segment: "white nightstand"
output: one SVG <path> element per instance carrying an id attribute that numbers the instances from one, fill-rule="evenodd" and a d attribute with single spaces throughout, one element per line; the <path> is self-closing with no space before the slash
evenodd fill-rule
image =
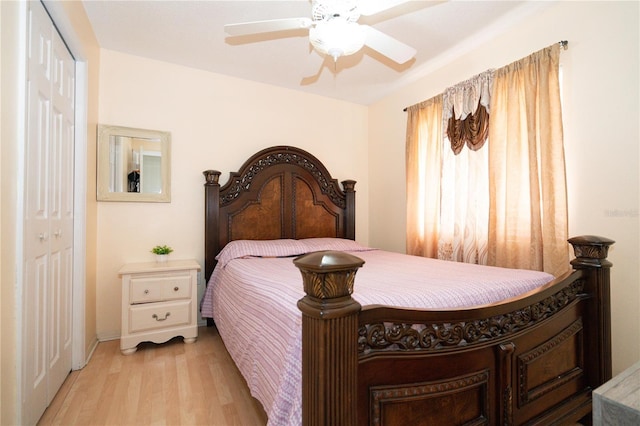
<path id="1" fill-rule="evenodd" d="M 182 336 L 185 343 L 194 343 L 197 337 L 197 273 L 200 269 L 199 263 L 194 260 L 174 260 L 166 262 L 155 262 L 127 264 L 120 269 L 119 274 L 122 278 L 122 305 L 121 350 L 123 354 L 128 355 L 135 352 L 139 343 L 145 341 L 163 343 L 176 336 Z"/>

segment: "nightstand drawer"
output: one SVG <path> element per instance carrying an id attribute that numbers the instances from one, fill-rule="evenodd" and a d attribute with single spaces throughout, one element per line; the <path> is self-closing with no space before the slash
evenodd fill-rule
<path id="1" fill-rule="evenodd" d="M 164 276 L 137 277 L 131 279 L 130 294 L 130 303 L 136 304 L 141 303 L 147 303 L 159 301 L 191 298 L 191 278 L 189 274 L 174 274 L 176 275 Z"/>
<path id="2" fill-rule="evenodd" d="M 145 305 L 134 306 L 130 308 L 129 332 L 133 333 L 143 331 L 170 327 L 189 324 L 191 321 L 191 300 L 166 303 L 157 303 Z"/>

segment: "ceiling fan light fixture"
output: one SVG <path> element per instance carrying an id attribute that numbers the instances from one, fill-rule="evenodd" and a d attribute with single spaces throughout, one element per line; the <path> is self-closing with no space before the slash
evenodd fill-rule
<path id="1" fill-rule="evenodd" d="M 360 50 L 364 45 L 366 37 L 365 31 L 359 24 L 342 19 L 337 18 L 329 20 L 317 22 L 315 26 L 311 28 L 309 34 L 311 43 L 316 50 L 323 54 L 333 57 L 336 62 L 338 57 L 350 55 Z"/>

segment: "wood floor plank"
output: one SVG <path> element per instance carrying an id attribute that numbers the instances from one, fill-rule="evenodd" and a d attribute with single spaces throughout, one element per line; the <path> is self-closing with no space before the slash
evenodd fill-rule
<path id="1" fill-rule="evenodd" d="M 127 356 L 121 354 L 118 340 L 99 343 L 89 363 L 82 370 L 71 372 L 58 393 L 39 421 L 38 425 L 81 425 L 85 426 L 110 425 L 165 425 L 264 426 L 268 419 L 260 404 L 251 397 L 245 382 L 224 347 L 215 327 L 200 327 L 197 342 L 185 345 L 180 337 L 163 344 L 141 343 L 134 354 Z"/>

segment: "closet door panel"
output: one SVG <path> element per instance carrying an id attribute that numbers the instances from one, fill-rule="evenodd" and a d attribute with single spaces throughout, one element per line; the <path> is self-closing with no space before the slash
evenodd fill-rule
<path id="1" fill-rule="evenodd" d="M 49 364 L 50 373 L 49 384 L 49 403 L 71 370 L 71 315 L 73 236 L 73 205 L 74 101 L 73 92 L 75 64 L 61 38 L 54 33 L 52 45 L 52 70 L 51 83 L 52 119 L 50 149 L 49 196 L 50 200 L 49 204 L 50 252 L 52 260 L 52 272 L 51 286 L 53 294 L 50 301 L 51 310 L 49 317 L 51 322 Z"/>
<path id="2" fill-rule="evenodd" d="M 48 404 L 48 380 L 49 374 L 47 350 L 48 343 L 46 330 L 48 322 L 47 318 L 48 280 L 49 258 L 47 254 L 29 259 L 26 263 L 24 279 L 25 284 L 24 297 L 30 307 L 30 311 L 24 318 L 26 349 L 24 353 L 25 364 L 23 368 L 24 382 L 24 399 L 23 403 L 27 403 L 31 409 L 23 411 L 23 424 L 35 424 Z"/>
<path id="3" fill-rule="evenodd" d="M 50 234 L 49 225 L 49 153 L 51 130 L 51 82 L 52 30 L 47 23 L 48 17 L 42 8 L 32 7 L 29 14 L 28 83 L 27 137 L 25 148 L 24 251 L 24 344 L 25 364 L 23 368 L 24 387 L 23 398 L 23 424 L 35 424 L 48 404 L 48 394 L 49 364 L 48 349 L 49 345 L 47 329 L 49 321 L 48 316 L 50 308 L 48 303 L 50 278 L 49 269 L 50 262 L 49 245 Z"/>
<path id="4" fill-rule="evenodd" d="M 27 227 L 36 238 L 37 245 L 42 250 L 47 250 L 49 211 L 48 205 L 49 201 L 48 191 L 49 181 L 49 143 L 50 137 L 49 124 L 51 119 L 50 114 L 50 102 L 46 94 L 41 91 L 35 84 L 29 83 L 29 118 L 28 139 L 26 145 L 25 184 L 26 193 L 25 202 L 25 219 L 28 223 Z"/>
<path id="5" fill-rule="evenodd" d="M 24 251 L 24 347 L 22 424 L 35 424 L 51 401 L 71 370 L 72 324 L 73 248 L 74 108 L 75 63 L 41 3 L 29 2 L 27 139 L 25 146 Z"/>

